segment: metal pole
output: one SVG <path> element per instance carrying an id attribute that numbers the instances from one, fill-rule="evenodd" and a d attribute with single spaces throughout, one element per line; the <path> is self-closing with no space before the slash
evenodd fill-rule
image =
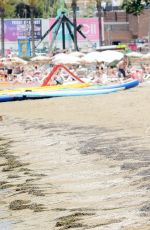
<path id="1" fill-rule="evenodd" d="M 148 29 L 148 35 L 149 49 L 149 53 L 150 51 L 150 8 L 148 11 L 148 18 L 149 22 Z"/>
<path id="2" fill-rule="evenodd" d="M 30 7 L 31 17 L 31 22 L 30 20 L 31 26 L 31 32 L 32 46 L 32 55 L 34 58 L 35 54 L 35 46 L 34 33 L 34 9 L 31 5 Z"/>
<path id="3" fill-rule="evenodd" d="M 101 17 L 101 25 L 102 39 L 102 45 L 104 45 L 105 38 L 105 34 L 104 21 L 104 17 Z"/>
<path id="4" fill-rule="evenodd" d="M 110 45 L 110 27 L 108 27 L 108 45 Z"/>
<path id="5" fill-rule="evenodd" d="M 56 40 L 57 35 L 59 30 L 62 23 L 62 17 L 59 18 L 61 19 L 57 21 L 58 23 L 58 24 L 53 37 L 51 42 L 49 50 L 51 51 L 52 49 L 52 47 L 54 43 Z"/>
<path id="6" fill-rule="evenodd" d="M 64 51 L 66 47 L 65 46 L 65 23 L 63 18 L 62 21 L 62 47 Z"/>
<path id="7" fill-rule="evenodd" d="M 78 50 L 77 41 L 77 27 L 76 12 L 76 4 L 75 0 L 72 4 L 73 16 L 74 31 L 74 48 L 76 52 Z"/>
<path id="8" fill-rule="evenodd" d="M 5 37 L 4 32 L 4 8 L 1 7 L 0 9 L 1 21 L 1 56 L 4 57 L 5 55 L 5 42 L 4 39 L 5 39 L 4 35 Z"/>
<path id="9" fill-rule="evenodd" d="M 98 15 L 99 29 L 99 46 L 103 45 L 102 44 L 102 31 L 101 18 L 101 1 L 97 1 L 97 7 Z"/>

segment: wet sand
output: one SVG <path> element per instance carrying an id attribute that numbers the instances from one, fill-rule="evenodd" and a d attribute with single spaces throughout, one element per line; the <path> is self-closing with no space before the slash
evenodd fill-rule
<path id="1" fill-rule="evenodd" d="M 59 230 L 72 229 L 84 230 L 88 229 L 99 230 L 109 229 L 114 230 L 150 230 L 150 184 L 149 178 L 150 166 L 149 167 L 150 158 L 150 84 L 147 83 L 130 90 L 108 95 L 78 97 L 56 98 L 40 100 L 32 100 L 17 102 L 0 103 L 0 116 L 3 116 L 0 125 L 0 230 L 5 230 L 9 229 L 14 230 L 32 230 L 55 229 Z"/>

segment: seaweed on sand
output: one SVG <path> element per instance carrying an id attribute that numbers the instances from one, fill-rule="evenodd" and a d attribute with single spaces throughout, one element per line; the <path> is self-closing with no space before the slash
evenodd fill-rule
<path id="1" fill-rule="evenodd" d="M 30 203 L 30 201 L 28 200 L 15 200 L 11 202 L 9 206 L 9 209 L 12 210 L 18 210 L 29 209 L 34 211 L 35 212 L 40 212 L 46 210 L 43 204 Z"/>
<path id="2" fill-rule="evenodd" d="M 65 216 L 58 218 L 58 219 L 55 226 L 58 227 L 62 227 L 61 230 L 63 230 L 71 228 L 75 228 L 86 227 L 86 226 L 79 222 L 77 221 L 80 221 L 83 216 L 94 215 L 94 213 L 90 213 L 78 212 L 73 213 L 75 214 L 71 214 L 67 216 Z"/>

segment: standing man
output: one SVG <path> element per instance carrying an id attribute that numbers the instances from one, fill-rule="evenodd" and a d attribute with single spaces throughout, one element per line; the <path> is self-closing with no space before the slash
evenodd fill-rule
<path id="1" fill-rule="evenodd" d="M 128 58 L 126 55 L 117 65 L 119 76 L 119 77 L 123 76 L 123 78 L 127 78 L 127 71 L 129 63 Z"/>

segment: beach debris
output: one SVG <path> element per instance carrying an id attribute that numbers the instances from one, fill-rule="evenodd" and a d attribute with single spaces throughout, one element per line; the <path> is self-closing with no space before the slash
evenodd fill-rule
<path id="1" fill-rule="evenodd" d="M 35 212 L 41 212 L 46 210 L 46 209 L 43 204 L 39 204 L 33 203 L 29 205 L 28 204 L 28 208 L 34 211 Z"/>
<path id="2" fill-rule="evenodd" d="M 4 183 L 3 182 L 0 182 L 0 189 L 8 189 L 8 188 L 14 187 L 14 185 L 7 182 L 4 182 Z M 2 183 L 3 183 L 3 184 Z"/>
<path id="3" fill-rule="evenodd" d="M 150 203 L 148 200 L 147 203 L 146 202 L 140 210 L 141 214 L 140 212 L 140 216 L 148 217 L 150 214 Z"/>
<path id="4" fill-rule="evenodd" d="M 35 212 L 40 212 L 46 210 L 43 204 L 29 203 L 32 201 L 28 200 L 15 200 L 11 202 L 9 206 L 9 209 L 12 210 L 18 210 L 29 209 L 34 211 Z"/>
<path id="5" fill-rule="evenodd" d="M 86 227 L 86 226 L 79 222 L 77 222 L 81 220 L 83 216 L 89 216 L 94 215 L 94 213 L 90 213 L 78 212 L 73 213 L 75 214 L 71 214 L 67 216 L 65 216 L 58 218 L 58 219 L 55 226 L 58 227 L 64 227 L 60 229 L 78 228 L 81 227 Z"/>
<path id="6" fill-rule="evenodd" d="M 21 167 L 27 164 L 22 163 L 19 161 L 14 159 L 13 156 L 8 156 L 7 159 L 7 167 L 6 167 L 2 169 L 3 172 L 15 170 L 13 169 Z"/>
<path id="7" fill-rule="evenodd" d="M 26 205 L 30 203 L 30 201 L 28 200 L 15 200 L 11 202 L 9 206 L 9 209 L 14 210 L 22 210 L 28 208 L 28 205 Z"/>
<path id="8" fill-rule="evenodd" d="M 20 176 L 16 174 L 10 174 L 10 176 L 9 174 L 7 178 L 10 179 L 19 178 Z"/>

